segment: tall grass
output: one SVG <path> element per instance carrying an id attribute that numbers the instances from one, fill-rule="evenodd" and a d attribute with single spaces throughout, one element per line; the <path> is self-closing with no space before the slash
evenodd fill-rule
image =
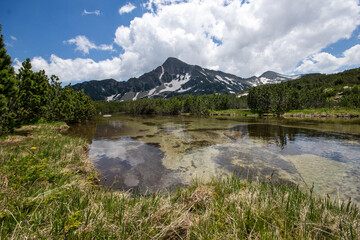
<path id="1" fill-rule="evenodd" d="M 295 187 L 271 182 L 253 182 L 240 179 L 234 175 L 227 178 L 214 178 L 210 183 L 203 183 L 195 180 L 189 187 L 179 188 L 175 191 L 144 194 L 132 194 L 125 192 L 113 191 L 97 185 L 97 173 L 87 157 L 85 140 L 59 134 L 64 125 L 60 123 L 29 126 L 18 131 L 16 135 L 0 138 L 0 239 L 247 239 L 360 239 L 360 218 L 358 208 L 350 202 L 341 204 L 328 198 L 322 199 L 309 192 L 304 192 Z"/>

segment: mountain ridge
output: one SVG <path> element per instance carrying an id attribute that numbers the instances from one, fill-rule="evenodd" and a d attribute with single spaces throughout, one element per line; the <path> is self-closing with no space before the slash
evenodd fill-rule
<path id="1" fill-rule="evenodd" d="M 72 86 L 74 90 L 79 90 L 83 89 L 85 93 L 89 95 L 93 100 L 122 101 L 135 100 L 141 98 L 159 97 L 166 98 L 184 94 L 194 94 L 199 95 L 217 93 L 234 93 L 239 92 L 248 88 L 265 84 L 273 84 L 298 78 L 300 76 L 287 76 L 271 71 L 265 72 L 258 77 L 254 76 L 249 78 L 242 78 L 235 75 L 219 71 L 207 69 L 197 65 L 190 65 L 174 57 L 168 57 L 164 63 L 151 71 L 144 74 L 137 78 L 131 78 L 127 81 L 120 82 L 113 79 L 97 80 L 88 81 L 76 84 Z"/>

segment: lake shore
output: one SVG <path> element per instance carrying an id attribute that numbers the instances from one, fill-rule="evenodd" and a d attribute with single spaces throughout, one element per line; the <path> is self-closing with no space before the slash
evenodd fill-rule
<path id="1" fill-rule="evenodd" d="M 299 239 L 319 238 L 334 239 L 342 238 L 356 239 L 360 237 L 360 221 L 359 209 L 351 203 L 340 203 L 335 199 L 321 198 L 313 194 L 311 189 L 307 191 L 291 186 L 271 181 L 255 182 L 239 179 L 235 175 L 224 178 L 213 178 L 208 184 L 195 180 L 190 186 L 152 194 L 133 194 L 121 191 L 114 191 L 99 185 L 99 175 L 88 155 L 88 144 L 85 139 L 69 136 L 62 134 L 69 127 L 63 123 L 47 123 L 21 127 L 12 135 L 0 137 L 0 183 L 0 238 L 31 238 L 102 239 L 106 238 L 127 239 L 225 239 L 265 238 L 276 239 L 294 238 Z"/>
<path id="2" fill-rule="evenodd" d="M 343 118 L 347 119 L 354 118 L 360 118 L 360 109 L 349 109 L 337 108 L 333 109 L 325 108 L 313 108 L 315 109 L 293 110 L 279 115 L 279 117 L 290 118 L 318 118 L 322 119 L 329 118 Z M 254 113 L 249 110 L 235 109 L 227 109 L 229 110 L 214 111 L 210 111 L 209 116 L 237 116 L 254 117 L 258 117 L 259 114 Z M 277 114 L 265 113 L 262 117 L 277 117 Z"/>

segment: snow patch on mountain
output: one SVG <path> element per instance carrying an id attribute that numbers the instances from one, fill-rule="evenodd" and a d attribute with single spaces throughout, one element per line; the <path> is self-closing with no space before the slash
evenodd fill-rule
<path id="1" fill-rule="evenodd" d="M 274 82 L 274 80 L 263 77 L 260 77 L 259 79 L 262 84 L 269 84 Z"/>
<path id="2" fill-rule="evenodd" d="M 190 87 L 186 89 L 182 89 L 182 88 L 176 92 L 180 93 L 185 92 L 186 92 L 192 89 L 194 87 Z"/>
<path id="3" fill-rule="evenodd" d="M 231 81 L 230 83 L 228 80 L 226 80 L 220 76 L 218 75 L 216 75 L 216 79 L 229 85 L 231 85 Z"/>
<path id="4" fill-rule="evenodd" d="M 152 96 L 156 90 L 156 88 L 154 88 L 150 90 L 149 91 L 147 95 L 149 96 Z"/>
<path id="5" fill-rule="evenodd" d="M 106 97 L 106 101 L 113 101 L 117 94 L 116 94 Z"/>
<path id="6" fill-rule="evenodd" d="M 161 66 L 162 70 L 162 72 L 159 77 L 160 82 L 162 82 L 162 78 L 164 74 L 165 70 L 164 72 L 164 68 L 165 67 Z"/>
<path id="7" fill-rule="evenodd" d="M 179 90 L 182 86 L 190 80 L 191 76 L 189 73 L 184 74 L 186 75 L 177 75 L 177 78 L 172 80 L 172 81 L 168 83 L 164 83 L 164 86 L 165 88 L 159 91 L 159 93 L 164 92 L 170 92 Z"/>
<path id="8" fill-rule="evenodd" d="M 136 100 L 139 94 L 138 92 L 137 92 L 133 99 L 134 100 Z"/>

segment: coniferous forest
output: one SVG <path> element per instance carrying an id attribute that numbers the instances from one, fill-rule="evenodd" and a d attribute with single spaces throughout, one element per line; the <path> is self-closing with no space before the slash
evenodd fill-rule
<path id="1" fill-rule="evenodd" d="M 23 64 L 18 73 L 15 73 L 14 69 L 11 65 L 12 61 L 5 48 L 3 35 L 1 35 L 0 42 L 0 133 L 12 132 L 15 128 L 25 124 L 35 123 L 40 120 L 45 121 L 64 121 L 68 123 L 73 122 L 80 122 L 91 117 L 96 111 L 90 98 L 81 91 L 74 91 L 70 85 L 62 87 L 58 77 L 53 75 L 49 78 L 44 71 L 35 72 L 30 69 L 32 68 L 29 57 Z"/>
<path id="2" fill-rule="evenodd" d="M 326 75 L 322 74 L 311 74 L 305 75 L 299 79 L 272 85 L 264 85 L 249 89 L 248 101 L 248 105 L 251 110 L 260 114 L 265 113 L 270 113 L 281 114 L 291 110 L 298 110 L 312 108 L 360 108 L 360 68 L 357 68 L 339 73 Z"/>
<path id="3" fill-rule="evenodd" d="M 234 94 L 211 94 L 209 95 L 182 95 L 170 98 L 169 99 L 159 98 L 139 99 L 134 101 L 118 102 L 112 102 L 98 101 L 94 102 L 97 112 L 106 113 L 124 112 L 134 114 L 151 114 L 176 115 L 186 113 L 197 115 L 207 115 L 210 110 L 242 109 L 247 107 L 247 102 L 246 98 L 239 98 Z"/>

